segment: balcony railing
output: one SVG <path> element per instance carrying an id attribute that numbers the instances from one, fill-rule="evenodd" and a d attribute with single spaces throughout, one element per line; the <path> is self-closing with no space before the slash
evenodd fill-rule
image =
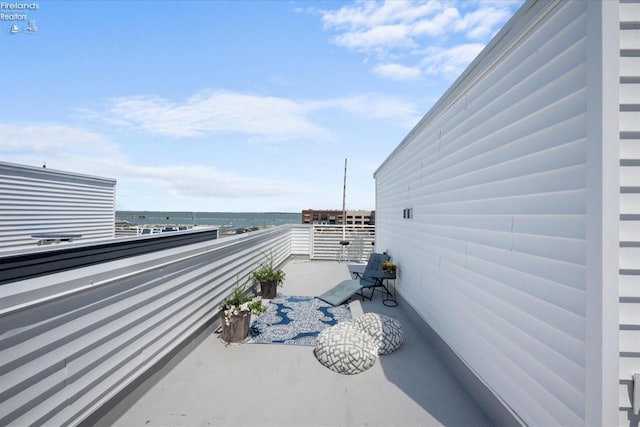
<path id="1" fill-rule="evenodd" d="M 344 246 L 339 244 L 343 239 L 343 225 L 326 225 L 314 224 L 312 228 L 310 258 L 316 260 L 337 260 L 339 259 L 358 262 L 366 262 L 373 250 L 373 245 L 375 238 L 375 226 L 371 225 L 347 225 L 344 231 L 345 240 L 350 243 Z"/>
<path id="2" fill-rule="evenodd" d="M 0 384 L 0 425 L 62 424 L 79 422 L 99 408 L 191 336 L 218 321 L 218 306 L 238 278 L 240 282 L 265 259 L 265 254 L 272 254 L 279 265 L 291 255 L 293 226 L 283 226 L 217 240 L 210 240 L 23 279 L 17 278 L 0 286 Z M 75 256 L 83 257 L 80 250 Z"/>
<path id="3" fill-rule="evenodd" d="M 211 235 L 205 240 L 197 231 L 183 235 L 157 236 L 129 240 L 129 245 L 121 239 L 99 244 L 44 248 L 3 257 L 0 261 L 0 377 L 0 425 L 55 424 L 77 423 L 89 416 L 186 342 L 206 329 L 215 327 L 219 321 L 218 307 L 238 279 L 241 283 L 271 253 L 278 265 L 282 264 L 292 255 L 304 255 L 336 260 L 342 233 L 334 227 L 311 227 L 307 225 L 289 225 L 218 239 Z M 373 229 L 354 228 L 349 230 L 349 239 L 361 238 L 369 250 Z M 166 243 L 173 238 L 175 244 Z"/>

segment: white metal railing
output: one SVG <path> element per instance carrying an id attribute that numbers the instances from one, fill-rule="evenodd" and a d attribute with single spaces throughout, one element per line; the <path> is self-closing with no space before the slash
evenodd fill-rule
<path id="1" fill-rule="evenodd" d="M 287 225 L 234 236 L 197 242 L 99 263 L 88 264 L 46 274 L 17 276 L 0 285 L 0 425 L 20 425 L 43 424 L 60 425 L 81 423 L 203 329 L 215 327 L 219 321 L 218 307 L 237 280 L 243 281 L 271 253 L 280 266 L 292 255 L 307 255 L 314 259 L 337 260 L 343 228 L 334 226 Z M 353 226 L 346 229 L 350 259 L 366 259 L 371 251 L 374 232 L 372 226 Z M 81 258 L 96 251 L 96 245 L 86 245 L 75 250 L 73 255 Z M 150 243 L 149 239 L 141 238 L 140 243 Z"/>
<path id="2" fill-rule="evenodd" d="M 304 255 L 309 256 L 311 249 L 311 235 L 312 230 L 311 226 L 302 224 L 296 225 L 291 225 L 291 255 Z"/>
<path id="3" fill-rule="evenodd" d="M 0 425 L 23 425 L 40 424 L 63 425 L 80 423 L 199 331 L 219 321 L 218 307 L 238 278 L 242 280 L 264 260 L 265 254 L 273 254 L 279 266 L 291 255 L 292 226 L 281 226 L 217 240 L 211 240 L 7 283 L 0 286 L 0 402 Z"/>
<path id="4" fill-rule="evenodd" d="M 346 245 L 339 244 L 343 239 L 343 229 L 342 225 L 334 225 L 314 224 L 312 228 L 310 258 L 316 260 L 340 260 L 360 262 L 366 262 L 374 248 L 373 244 L 375 239 L 375 226 L 371 225 L 347 225 L 344 231 L 344 240 L 350 243 Z"/>

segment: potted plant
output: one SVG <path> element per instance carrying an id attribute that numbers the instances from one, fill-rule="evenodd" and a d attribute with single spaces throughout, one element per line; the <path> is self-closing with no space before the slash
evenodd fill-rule
<path id="1" fill-rule="evenodd" d="M 223 301 L 220 307 L 223 340 L 227 342 L 242 342 L 248 336 L 251 319 L 251 314 L 259 315 L 267 309 L 260 300 L 255 300 L 250 296 L 246 294 L 246 289 L 242 287 L 236 282 L 231 295 Z"/>
<path id="2" fill-rule="evenodd" d="M 282 285 L 285 277 L 285 273 L 282 270 L 275 267 L 275 259 L 273 255 L 266 256 L 266 261 L 262 263 L 258 269 L 251 273 L 254 283 L 259 283 L 261 290 L 261 297 L 264 299 L 270 299 L 275 298 L 277 289 L 277 287 Z"/>
<path id="3" fill-rule="evenodd" d="M 389 260 L 387 260 L 381 264 L 381 268 L 383 271 L 383 277 L 389 279 L 395 279 L 396 275 L 397 265 L 393 263 Z"/>

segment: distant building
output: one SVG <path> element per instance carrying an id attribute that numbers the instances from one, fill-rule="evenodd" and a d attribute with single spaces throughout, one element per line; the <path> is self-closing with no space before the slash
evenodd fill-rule
<path id="1" fill-rule="evenodd" d="M 115 179 L 84 175 L 41 167 L 36 167 L 0 162 L 0 250 L 20 249 L 44 244 L 74 241 L 113 238 L 115 230 Z"/>
<path id="2" fill-rule="evenodd" d="M 302 211 L 302 224 L 316 224 L 343 225 L 343 210 L 318 210 L 308 209 Z M 351 210 L 346 212 L 346 225 L 373 225 L 375 222 L 375 211 L 361 210 Z"/>

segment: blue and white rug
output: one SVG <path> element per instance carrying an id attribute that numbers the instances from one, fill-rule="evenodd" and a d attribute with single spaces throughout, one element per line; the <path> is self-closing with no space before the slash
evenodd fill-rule
<path id="1" fill-rule="evenodd" d="M 316 342 L 316 338 L 321 331 L 340 322 L 351 320 L 351 313 L 348 305 L 333 306 L 315 297 L 283 296 L 271 300 L 267 305 L 267 310 L 252 322 L 248 343 L 275 343 L 314 346 Z"/>

